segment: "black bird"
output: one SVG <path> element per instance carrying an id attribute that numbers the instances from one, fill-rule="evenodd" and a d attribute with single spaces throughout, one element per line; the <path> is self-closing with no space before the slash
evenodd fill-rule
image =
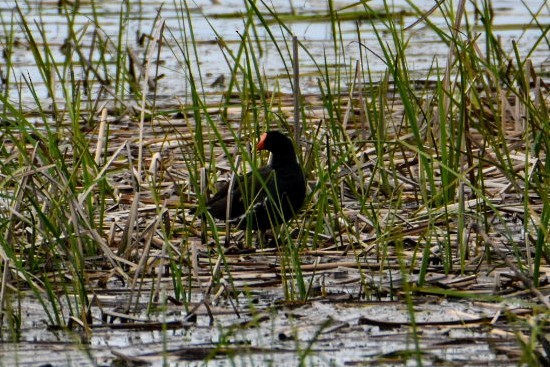
<path id="1" fill-rule="evenodd" d="M 257 150 L 266 150 L 272 152 L 272 159 L 269 165 L 248 173 L 237 178 L 231 194 L 231 210 L 227 219 L 234 223 L 241 229 L 250 228 L 254 230 L 266 230 L 277 226 L 291 219 L 301 208 L 304 202 L 306 191 L 305 178 L 296 156 L 292 142 L 289 138 L 277 131 L 269 131 L 262 135 L 256 147 Z M 222 186 L 219 190 L 206 204 L 207 209 L 213 217 L 226 221 L 227 204 L 230 182 Z"/>

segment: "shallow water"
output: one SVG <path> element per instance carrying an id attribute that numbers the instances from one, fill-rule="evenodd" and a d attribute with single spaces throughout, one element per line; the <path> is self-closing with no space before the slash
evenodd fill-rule
<path id="1" fill-rule="evenodd" d="M 334 302 L 325 298 L 300 306 L 276 306 L 272 301 L 280 298 L 279 289 L 255 290 L 249 297 L 260 299 L 271 296 L 269 303 L 253 302 L 255 311 L 251 313 L 250 298 L 234 298 L 241 313 L 240 318 L 231 312 L 229 304 L 223 302 L 212 308 L 215 320 L 212 326 L 204 309 L 199 310 L 196 324 L 187 327 L 164 331 L 158 330 L 140 331 L 129 327 L 118 330 L 101 321 L 98 309 L 94 307 L 94 327 L 91 333 L 45 330 L 44 316 L 40 306 L 30 297 L 21 305 L 27 310 L 26 323 L 19 341 L 15 343 L 5 340 L 0 345 L 0 366 L 37 366 L 49 363 L 53 366 L 110 366 L 119 357 L 129 360 L 133 359 L 155 366 L 204 366 L 203 357 L 217 355 L 205 365 L 220 366 L 297 365 L 301 357 L 309 365 L 327 366 L 360 365 L 413 365 L 415 332 L 411 328 L 407 307 L 401 302 Z M 502 351 L 516 342 L 514 335 L 496 334 L 492 331 L 505 327 L 497 319 L 490 330 L 485 323 L 498 315 L 496 305 L 427 298 L 420 303 L 415 314 L 418 330 L 416 334 L 423 353 L 421 357 L 424 365 L 454 365 L 458 363 L 511 366 L 516 364 Z M 145 320 L 182 320 L 184 313 L 181 307 L 170 306 L 162 315 L 135 315 Z M 337 292 L 338 287 L 328 282 L 328 292 Z M 522 309 L 518 306 L 508 305 L 509 309 L 520 313 Z M 122 298 L 116 297 L 119 305 L 124 302 Z"/>
<path id="2" fill-rule="evenodd" d="M 44 365 L 63 366 L 112 365 L 117 356 L 135 357 L 156 366 L 165 365 L 177 366 L 204 365 L 203 358 L 210 353 L 218 355 L 206 365 L 215 366 L 297 365 L 302 357 L 306 365 L 414 365 L 415 332 L 408 323 L 408 315 L 405 305 L 385 299 L 371 303 L 364 301 L 346 302 L 345 295 L 357 295 L 361 287 L 358 275 L 347 269 L 342 280 L 329 272 L 315 276 L 325 279 L 330 297 L 318 299 L 310 304 L 294 307 L 276 302 L 284 299 L 281 283 L 269 288 L 253 277 L 243 279 L 239 286 L 252 289 L 248 297 L 240 296 L 238 308 L 241 317 L 237 317 L 230 303 L 223 301 L 217 306 L 212 327 L 204 308 L 199 308 L 197 324 L 168 331 L 155 330 L 115 329 L 102 320 L 100 307 L 92 307 L 93 327 L 91 334 L 80 330 L 48 330 L 49 322 L 40 303 L 30 295 L 21 304 L 24 314 L 22 332 L 16 341 L 10 342 L 8 329 L 0 342 L 0 366 L 33 366 Z M 422 350 L 426 352 L 422 357 L 424 365 L 516 365 L 517 360 L 506 351 L 511 344 L 517 347 L 516 336 L 507 324 L 497 325 L 503 333 L 497 334 L 487 327 L 487 319 L 495 316 L 497 312 L 489 307 L 458 300 L 442 300 L 428 299 L 417 309 L 417 322 L 433 322 L 416 332 Z M 151 33 L 157 11 L 162 5 L 161 18 L 166 21 L 165 42 L 160 57 L 159 73 L 165 75 L 158 83 L 158 101 L 168 107 L 189 102 L 189 87 L 183 53 L 178 47 L 186 45 L 178 23 L 182 20 L 172 2 L 144 1 L 131 6 L 124 36 L 130 47 L 142 56 L 144 49 L 137 42 L 138 35 Z M 217 17 L 243 8 L 242 1 L 222 1 L 218 5 L 208 1 L 197 1 L 190 13 L 197 42 L 199 61 L 190 63 L 196 74 L 200 68 L 206 93 L 213 93 L 209 98 L 219 100 L 222 89 L 209 85 L 220 75 L 229 75 L 230 70 L 215 40 L 214 28 L 231 49 L 235 49 L 244 30 L 243 21 L 240 17 L 224 18 Z M 361 62 L 378 76 L 386 70 L 386 65 L 371 53 L 361 49 L 357 40 L 357 26 L 355 21 L 342 22 L 340 30 L 344 52 L 334 56 L 331 25 L 327 22 L 289 22 L 289 27 L 312 54 L 312 58 L 301 52 L 301 91 L 318 93 L 317 80 L 319 73 L 313 61 L 335 65 L 345 65 L 351 71 L 362 50 L 364 56 Z M 24 78 L 35 87 L 39 98 L 46 104 L 49 98 L 41 76 L 23 34 L 18 30 L 10 76 L 19 83 L 10 85 L 9 94 L 12 101 L 20 98 L 25 108 L 34 109 L 35 104 Z M 529 50 L 540 35 L 540 31 L 524 27 L 529 17 L 527 9 L 519 1 L 500 1 L 495 7 L 494 26 L 516 24 L 514 28 L 498 30 L 504 49 L 511 51 L 511 40 L 516 40 L 521 54 Z M 428 68 L 435 62 L 443 68 L 448 50 L 425 25 L 421 23 L 406 33 L 411 41 L 407 50 L 410 70 L 421 78 L 425 78 Z M 37 38 L 35 20 L 43 26 L 55 60 L 59 61 L 65 58 L 61 50 L 67 36 L 66 18 L 58 14 L 56 2 L 36 2 L 19 3 Z M 289 81 L 281 59 L 269 42 L 263 42 L 263 53 L 258 59 L 270 90 L 290 92 Z M 103 36 L 115 42 L 120 29 L 118 14 L 121 5 L 116 2 L 100 2 L 96 9 Z M 290 12 L 290 3 L 298 13 L 325 12 L 326 1 L 273 1 L 279 13 Z M 95 25 L 89 3 L 82 2 L 75 28 L 84 30 L 81 44 L 89 45 Z M 137 317 L 150 321 L 181 321 L 185 314 L 182 307 L 166 303 L 167 312 L 136 312 Z M 126 288 L 113 284 L 112 292 L 98 291 L 99 300 L 106 311 L 125 303 Z M 369 21 L 359 23 L 361 42 L 378 55 L 381 51 Z M 536 68 L 548 68 L 548 51 L 543 41 L 531 56 Z M 1 3 L 2 41 L 10 24 L 14 2 Z M 110 60 L 108 74 L 114 77 L 116 52 L 111 46 L 106 57 Z M 481 320 L 477 323 L 445 324 L 454 318 L 459 321 L 469 317 Z M 393 2 L 394 11 L 409 10 L 406 2 Z M 543 24 L 550 24 L 550 13 L 546 10 L 537 20 Z M 526 1 L 529 9 L 537 9 L 544 1 Z M 277 40 L 290 37 L 273 25 Z M 432 6 L 432 1 L 418 1 L 417 6 L 427 10 Z M 417 17 L 404 15 L 403 24 L 412 25 Z M 436 11 L 429 19 L 437 24 L 444 24 Z M 374 8 L 382 8 L 381 1 L 373 1 L 368 4 Z M 196 288 L 192 303 L 202 300 Z M 265 30 L 257 28 L 260 40 L 266 37 Z M 348 2 L 335 2 L 336 9 L 345 6 Z M 280 275 L 274 272 L 265 274 L 276 279 Z M 380 325 L 389 319 L 397 324 Z M 392 280 L 398 283 L 399 273 L 395 273 Z M 139 304 L 144 305 L 149 301 L 145 296 Z M 0 65 L 6 76 L 4 58 Z M 483 37 L 478 42 L 483 53 Z M 507 305 L 511 309 L 519 309 L 518 305 Z M 81 70 L 74 75 L 82 77 Z M 386 280 L 376 279 L 377 284 Z"/>
<path id="3" fill-rule="evenodd" d="M 178 105 L 187 101 L 190 93 L 184 57 L 187 53 L 196 78 L 200 69 L 205 93 L 220 94 L 221 88 L 209 86 L 221 75 L 229 79 L 230 69 L 216 40 L 219 36 L 235 52 L 245 28 L 242 16 L 220 17 L 225 14 L 241 13 L 244 8 L 243 1 L 198 1 L 188 5 L 199 57 L 195 59 L 185 40 L 189 35 L 182 34 L 182 18 L 180 2 L 150 1 L 131 3 L 123 33 L 127 46 L 142 58 L 146 50 L 137 43 L 140 35 L 153 33 L 158 27 L 154 20 L 158 13 L 165 23 L 164 36 L 165 43 L 161 50 L 158 73 L 165 76 L 158 82 L 157 97 L 160 102 Z M 334 54 L 331 22 L 289 21 L 287 26 L 310 53 L 311 57 L 302 51 L 300 56 L 301 88 L 304 93 L 313 92 L 318 93 L 317 79 L 320 75 L 318 67 L 324 68 L 323 64 L 345 66 L 351 76 L 355 61 L 362 58 L 363 68 L 369 68 L 375 77 L 386 70 L 385 64 L 376 55 L 383 55 L 372 28 L 373 24 L 383 31 L 379 21 L 352 20 L 341 22 L 339 30 L 340 40 L 338 56 Z M 14 12 L 15 2 L 7 1 L 0 5 L 1 22 L 6 26 L 0 30 L 2 40 L 13 26 L 16 40 L 10 75 L 10 97 L 17 99 L 20 87 L 24 107 L 34 105 L 30 91 L 24 80 L 32 84 L 42 102 L 49 98 L 31 52 L 27 46 L 28 42 L 19 30 L 20 24 L 11 24 L 12 15 L 16 21 L 18 16 Z M 540 36 L 540 30 L 527 26 L 530 19 L 528 9 L 538 10 L 545 2 L 532 0 L 521 2 L 509 0 L 495 3 L 493 25 L 504 49 L 513 57 L 512 39 L 517 43 L 520 54 L 525 55 Z M 21 10 L 38 43 L 44 42 L 38 34 L 36 22 L 43 28 L 46 40 L 53 52 L 53 59 L 61 63 L 65 58 L 61 49 L 67 37 L 67 17 L 59 14 L 56 2 L 20 2 Z M 433 65 L 444 67 L 448 50 L 423 22 L 404 32 L 409 43 L 406 50 L 409 68 L 420 77 L 425 78 L 428 70 Z M 290 70 L 290 35 L 271 23 L 272 32 L 281 45 L 286 38 L 289 50 L 282 50 L 284 57 L 280 57 L 270 42 L 260 42 L 263 53 L 256 52 L 262 74 L 272 91 L 291 92 L 289 79 L 284 64 Z M 97 2 L 95 12 L 102 38 L 111 42 L 105 57 L 110 60 L 108 73 L 110 78 L 115 78 L 116 43 L 122 27 L 119 17 L 120 4 L 113 2 Z M 79 35 L 84 55 L 88 56 L 93 31 L 97 29 L 90 3 L 82 2 L 75 20 L 75 29 L 80 31 Z M 290 13 L 292 4 L 295 12 L 302 15 L 328 12 L 325 1 L 269 1 L 271 8 L 285 14 Z M 544 63 L 546 71 L 550 64 L 546 40 L 530 56 L 537 69 Z M 405 1 L 393 1 L 389 11 L 397 13 L 411 10 Z M 547 5 L 536 20 L 542 24 L 550 25 L 550 13 Z M 435 11 L 428 20 L 445 28 L 445 20 Z M 468 19 L 471 24 L 481 24 L 474 14 L 472 5 L 468 2 Z M 267 40 L 267 32 L 255 22 L 258 40 Z M 419 17 L 404 15 L 401 20 L 404 26 L 412 25 Z M 425 0 L 414 3 L 421 9 L 428 10 L 434 2 Z M 383 1 L 370 1 L 368 5 L 375 9 L 383 9 Z M 340 9 L 351 2 L 337 1 L 333 8 Z M 480 51 L 484 52 L 484 40 L 482 36 L 477 41 Z M 371 52 L 359 47 L 358 37 Z M 5 77 L 8 73 L 2 60 L 0 65 Z M 77 79 L 85 75 L 77 68 L 75 74 Z M 153 61 L 157 56 L 155 51 L 150 56 Z M 79 56 L 73 51 L 73 59 L 78 60 Z M 334 66 L 329 66 L 329 72 L 335 72 Z M 97 53 L 91 59 L 97 60 Z M 58 96 L 63 92 L 59 87 Z M 505 25 L 509 29 L 499 29 Z"/>

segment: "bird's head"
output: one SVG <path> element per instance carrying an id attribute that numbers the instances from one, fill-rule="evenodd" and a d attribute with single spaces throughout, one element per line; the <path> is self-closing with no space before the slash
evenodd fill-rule
<path id="1" fill-rule="evenodd" d="M 260 139 L 256 146 L 257 151 L 264 150 L 269 151 L 273 153 L 289 151 L 294 151 L 294 148 L 290 139 L 279 131 L 268 131 L 261 135 Z"/>

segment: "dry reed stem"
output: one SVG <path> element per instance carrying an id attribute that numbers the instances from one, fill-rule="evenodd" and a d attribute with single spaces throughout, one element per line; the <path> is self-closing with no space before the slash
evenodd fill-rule
<path id="1" fill-rule="evenodd" d="M 105 142 L 105 135 L 107 126 L 106 122 L 107 116 L 107 109 L 103 108 L 101 112 L 100 122 L 98 131 L 98 135 L 94 160 L 97 166 L 99 167 L 100 166 L 100 162 L 101 156 Z"/>

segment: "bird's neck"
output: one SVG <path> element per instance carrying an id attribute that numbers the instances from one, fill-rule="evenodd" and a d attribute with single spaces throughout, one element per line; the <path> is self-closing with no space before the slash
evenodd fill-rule
<path id="1" fill-rule="evenodd" d="M 281 168 L 290 167 L 297 165 L 297 160 L 295 154 L 275 155 L 272 154 L 271 159 L 271 166 L 273 169 L 277 169 Z"/>
<path id="2" fill-rule="evenodd" d="M 270 158 L 271 164 L 271 166 L 279 166 L 296 162 L 296 155 L 294 154 L 280 154 L 282 153 L 274 154 L 272 153 Z"/>

